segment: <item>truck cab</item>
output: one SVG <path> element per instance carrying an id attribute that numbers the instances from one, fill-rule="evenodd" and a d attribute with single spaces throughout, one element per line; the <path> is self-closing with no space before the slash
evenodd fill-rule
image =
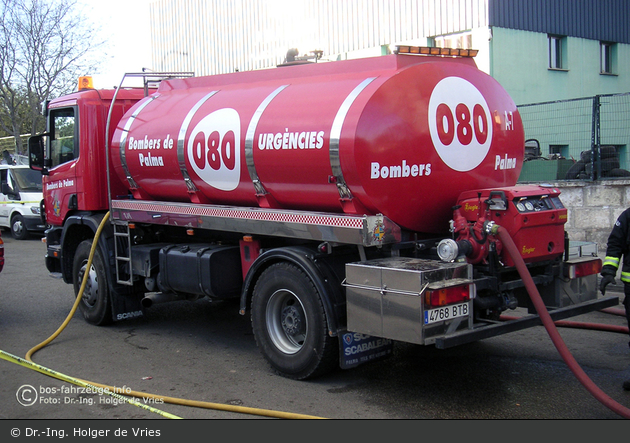
<path id="1" fill-rule="evenodd" d="M 43 215 L 48 226 L 45 239 L 47 247 L 46 264 L 49 271 L 62 274 L 66 282 L 71 281 L 72 263 L 78 242 L 94 233 L 89 233 L 84 218 L 87 214 L 103 214 L 108 210 L 110 194 L 116 196 L 126 194 L 126 189 L 109 171 L 107 160 L 107 139 L 111 139 L 114 125 L 107 131 L 108 112 L 116 123 L 127 110 L 145 96 L 146 92 L 142 89 L 98 90 L 82 87 L 76 92 L 52 101 L 46 107 L 47 127 L 46 132 L 29 137 L 29 167 L 41 177 L 44 198 Z M 109 109 L 115 96 L 116 104 Z"/>
<path id="2" fill-rule="evenodd" d="M 84 89 L 51 103 L 47 111 L 48 127 L 45 133 L 30 137 L 29 143 L 30 154 L 29 166 L 42 174 L 44 199 L 49 203 L 45 207 L 47 223 L 53 227 L 61 227 L 70 216 L 81 211 L 91 211 L 108 210 L 108 187 L 114 195 L 127 192 L 120 187 L 108 183 L 108 168 L 106 158 L 106 125 L 110 103 L 115 91 L 98 91 L 91 89 Z M 118 95 L 119 99 L 113 111 L 115 122 L 119 119 L 123 112 L 145 96 L 143 90 L 121 90 Z"/>
<path id="3" fill-rule="evenodd" d="M 41 205 L 43 196 L 41 174 L 32 170 L 26 165 L 0 165 L 0 227 L 10 228 L 12 236 L 16 239 L 21 240 L 28 238 L 31 233 L 43 233 L 46 226 L 41 216 Z"/>

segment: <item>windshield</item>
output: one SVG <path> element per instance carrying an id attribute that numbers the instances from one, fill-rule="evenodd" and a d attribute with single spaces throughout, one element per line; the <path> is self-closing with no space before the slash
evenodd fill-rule
<path id="1" fill-rule="evenodd" d="M 14 176 L 18 187 L 20 191 L 29 192 L 42 192 L 42 174 L 38 171 L 32 170 L 28 168 L 17 168 L 13 170 Z"/>

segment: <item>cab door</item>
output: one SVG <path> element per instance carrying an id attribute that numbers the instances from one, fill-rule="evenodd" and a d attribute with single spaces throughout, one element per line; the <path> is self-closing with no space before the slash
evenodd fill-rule
<path id="1" fill-rule="evenodd" d="M 51 109 L 49 113 L 49 144 L 46 162 L 48 173 L 43 176 L 43 189 L 46 206 L 46 218 L 49 224 L 61 225 L 68 212 L 77 209 L 77 189 L 76 164 L 79 154 L 77 106 L 72 107 Z"/>

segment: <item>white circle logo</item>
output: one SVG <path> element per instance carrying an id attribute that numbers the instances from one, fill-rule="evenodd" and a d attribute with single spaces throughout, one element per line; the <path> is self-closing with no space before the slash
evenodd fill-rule
<path id="1" fill-rule="evenodd" d="M 428 114 L 431 139 L 436 150 L 441 159 L 452 169 L 462 172 L 470 171 L 479 165 L 485 158 L 490 148 L 492 137 L 492 124 L 491 115 L 486 100 L 477 88 L 466 80 L 459 77 L 448 77 L 443 79 L 435 86 L 430 97 Z"/>
<path id="2" fill-rule="evenodd" d="M 29 406 L 34 405 L 38 398 L 37 390 L 33 386 L 29 385 L 22 385 L 17 389 L 16 396 L 17 400 L 21 405 L 25 406 Z"/>
<path id="3" fill-rule="evenodd" d="M 192 131 L 187 144 L 187 153 L 189 161 L 195 173 L 205 182 L 212 187 L 225 191 L 235 190 L 240 181 L 240 117 L 236 110 L 229 108 L 224 108 L 213 112 L 202 119 Z"/>

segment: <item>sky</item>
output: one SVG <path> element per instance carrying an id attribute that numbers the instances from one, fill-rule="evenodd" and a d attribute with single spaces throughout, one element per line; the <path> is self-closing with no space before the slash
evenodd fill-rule
<path id="1" fill-rule="evenodd" d="M 108 88 L 119 85 L 125 73 L 130 72 L 141 72 L 143 68 L 151 68 L 150 22 L 149 15 L 149 5 L 153 0 L 76 0 L 79 4 L 84 5 L 86 17 L 102 30 L 102 37 L 108 40 L 107 60 L 103 63 L 99 74 L 91 73 L 96 88 Z"/>

